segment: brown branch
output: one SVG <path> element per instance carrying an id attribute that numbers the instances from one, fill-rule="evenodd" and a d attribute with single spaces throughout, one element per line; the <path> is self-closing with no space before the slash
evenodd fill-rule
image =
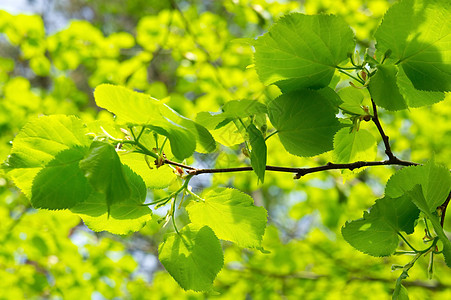
<path id="1" fill-rule="evenodd" d="M 375 124 L 381 136 L 385 146 L 385 152 L 389 159 L 390 160 L 397 160 L 391 149 L 389 142 L 389 138 L 385 133 L 382 127 L 378 117 L 377 107 L 373 99 L 371 99 L 373 109 L 373 113 L 372 120 Z"/>
<path id="2" fill-rule="evenodd" d="M 400 165 L 404 166 L 419 165 L 413 162 L 396 159 L 397 160 L 373 161 L 359 161 L 351 163 L 343 164 L 328 163 L 325 165 L 315 167 L 307 168 L 296 168 L 288 167 L 270 166 L 266 166 L 266 171 L 287 172 L 296 174 L 294 179 L 298 179 L 305 175 L 312 173 L 329 170 L 334 170 L 347 169 L 352 170 L 364 167 L 371 166 L 394 165 Z M 168 160 L 163 161 L 167 164 L 178 166 L 182 168 L 188 169 L 187 173 L 190 175 L 208 174 L 219 173 L 227 173 L 236 172 L 251 171 L 254 169 L 250 166 L 243 167 L 225 168 L 199 169 L 189 166 Z"/>
<path id="3" fill-rule="evenodd" d="M 446 210 L 451 198 L 451 190 L 445 201 L 439 208 L 441 211 L 441 220 L 440 222 L 443 229 L 444 223 L 446 212 Z"/>

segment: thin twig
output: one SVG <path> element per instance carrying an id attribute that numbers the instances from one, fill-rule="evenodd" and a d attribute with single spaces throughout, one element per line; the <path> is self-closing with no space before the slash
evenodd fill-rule
<path id="1" fill-rule="evenodd" d="M 446 212 L 446 210 L 451 198 L 451 190 L 450 192 L 444 203 L 440 206 L 439 207 L 440 211 L 441 209 L 441 219 L 440 223 L 443 229 L 444 223 Z"/>
<path id="2" fill-rule="evenodd" d="M 413 162 L 400 160 L 393 161 L 389 160 L 384 161 L 359 161 L 351 163 L 343 164 L 328 163 L 325 165 L 315 167 L 307 168 L 294 168 L 290 167 L 268 166 L 267 165 L 265 169 L 268 171 L 287 172 L 296 174 L 295 179 L 298 179 L 305 175 L 312 173 L 329 170 L 333 170 L 346 169 L 352 170 L 364 167 L 371 166 L 394 165 L 400 165 L 407 166 L 416 165 L 418 164 Z M 234 172 L 251 171 L 254 169 L 250 166 L 245 167 L 225 168 L 201 169 L 197 169 L 192 167 L 186 168 L 190 170 L 186 172 L 191 175 L 196 175 L 210 173 L 227 173 Z M 181 164 L 176 164 L 179 166 Z"/>
<path id="3" fill-rule="evenodd" d="M 377 107 L 373 99 L 371 99 L 373 109 L 373 113 L 372 120 L 375 124 L 382 138 L 385 148 L 385 152 L 389 159 L 390 160 L 397 160 L 391 149 L 389 142 L 389 138 L 385 133 L 382 127 L 378 117 Z"/>

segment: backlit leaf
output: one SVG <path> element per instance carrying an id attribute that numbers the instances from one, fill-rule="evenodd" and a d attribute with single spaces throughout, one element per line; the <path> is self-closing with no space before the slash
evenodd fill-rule
<path id="1" fill-rule="evenodd" d="M 223 266 L 224 260 L 220 243 L 212 229 L 207 226 L 200 227 L 195 225 L 189 224 L 180 230 L 179 234 L 173 233 L 167 236 L 164 242 L 159 245 L 159 260 L 170 274 L 179 284 L 184 290 L 207 291 L 212 288 L 213 281 Z"/>
<path id="2" fill-rule="evenodd" d="M 232 241 L 240 246 L 257 248 L 261 246 L 262 237 L 265 230 L 267 219 L 267 211 L 262 207 L 256 207 L 253 203 L 253 199 L 248 195 L 234 189 L 229 189 L 219 188 L 204 195 L 205 202 L 191 202 L 186 208 L 190 217 L 191 222 L 200 226 L 209 225 L 220 239 Z"/>

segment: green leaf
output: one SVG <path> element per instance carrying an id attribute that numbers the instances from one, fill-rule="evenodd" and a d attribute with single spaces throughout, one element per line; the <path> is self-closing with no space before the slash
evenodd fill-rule
<path id="1" fill-rule="evenodd" d="M 226 102 L 222 108 L 223 112 L 224 111 L 223 115 L 232 118 L 245 118 L 253 115 L 260 114 L 267 114 L 267 109 L 264 104 L 254 100 L 234 100 Z"/>
<path id="2" fill-rule="evenodd" d="M 364 95 L 362 91 L 351 86 L 338 90 L 338 95 L 342 102 L 339 106 L 344 112 L 359 115 L 365 115 L 366 113 L 361 106 L 364 99 Z"/>
<path id="3" fill-rule="evenodd" d="M 184 290 L 204 291 L 211 290 L 213 282 L 224 263 L 223 255 L 220 243 L 212 229 L 207 226 L 200 227 L 192 224 L 189 224 L 180 230 L 179 234 L 175 233 L 168 235 L 163 243 L 159 247 L 159 260 L 170 274 L 179 284 Z"/>
<path id="4" fill-rule="evenodd" d="M 399 243 L 399 239 L 397 234 L 390 225 L 386 224 L 384 219 L 372 216 L 371 214 L 365 212 L 362 220 L 361 219 L 346 223 L 342 229 L 342 234 L 345 240 L 356 249 L 364 253 L 374 256 L 388 256 L 394 253 Z"/>
<path id="5" fill-rule="evenodd" d="M 108 231 L 114 234 L 126 234 L 140 230 L 152 217 L 152 211 L 146 206 L 140 205 L 146 200 L 146 187 L 141 177 L 135 173 L 127 166 L 123 166 L 123 170 L 130 187 L 131 192 L 130 197 L 118 203 L 113 203 L 109 208 L 105 200 L 105 195 L 100 193 L 92 193 L 86 201 L 71 208 L 72 212 L 80 215 L 87 227 L 94 231 Z"/>
<path id="6" fill-rule="evenodd" d="M 33 180 L 37 173 L 50 162 L 54 160 L 56 155 L 61 152 L 72 148 L 89 147 L 90 142 L 82 122 L 77 118 L 73 116 L 53 115 L 51 116 L 44 116 L 34 119 L 26 124 L 17 135 L 14 140 L 11 152 L 6 162 L 7 170 L 15 183 L 30 200 L 32 197 L 32 188 Z"/>
<path id="7" fill-rule="evenodd" d="M 401 284 L 398 285 L 397 284 L 393 293 L 392 300 L 409 300 L 408 292 L 406 288 Z"/>
<path id="8" fill-rule="evenodd" d="M 102 84 L 97 86 L 94 93 L 95 100 L 97 105 L 108 110 L 116 115 L 120 122 L 125 123 L 142 125 L 153 124 L 155 121 L 164 123 L 166 121 L 160 112 L 160 107 L 161 103 L 157 100 L 145 94 L 132 91 L 124 87 L 107 84 Z"/>
<path id="9" fill-rule="evenodd" d="M 348 58 L 348 53 L 353 53 L 355 45 L 353 32 L 347 24 L 339 17 L 331 15 L 305 15 L 297 13 L 293 13 L 280 18 L 278 22 L 272 26 L 269 32 L 258 38 L 255 44 L 255 61 L 256 69 L 261 81 L 267 85 L 274 83 L 286 92 L 302 88 L 320 88 L 328 86 L 333 76 L 336 66 Z"/>
<path id="10" fill-rule="evenodd" d="M 283 94 L 268 104 L 269 117 L 271 122 L 278 131 L 278 135 L 285 149 L 292 154 L 300 156 L 314 156 L 333 149 L 333 138 L 336 132 L 342 127 L 335 115 L 336 109 L 331 103 L 330 99 L 325 97 L 326 93 L 319 91 L 305 89 Z M 330 88 L 324 88 L 331 94 L 336 95 Z"/>
<path id="11" fill-rule="evenodd" d="M 401 94 L 398 87 L 396 80 L 396 76 L 398 72 L 398 67 L 394 65 L 387 65 L 379 65 L 377 71 L 375 75 L 371 77 L 369 84 L 369 90 L 372 98 L 377 105 L 390 110 L 394 111 L 403 109 L 407 108 L 407 104 L 404 98 Z"/>
<path id="12" fill-rule="evenodd" d="M 389 110 L 400 110 L 409 107 L 419 107 L 436 103 L 441 101 L 445 98 L 445 94 L 441 92 L 425 91 L 416 89 L 410 80 L 406 75 L 403 69 L 395 65 L 386 64 L 384 65 L 379 65 L 376 74 L 370 79 L 369 88 L 371 95 L 376 104 Z"/>
<path id="13" fill-rule="evenodd" d="M 80 161 L 80 167 L 84 172 L 86 177 L 91 185 L 97 192 L 105 194 L 107 206 L 111 206 L 111 204 L 123 201 L 129 198 L 131 193 L 130 188 L 126 180 L 120 160 L 113 145 L 105 142 L 94 141 L 91 146 L 85 158 Z"/>
<path id="14" fill-rule="evenodd" d="M 397 83 L 400 92 L 406 101 L 408 106 L 413 108 L 427 105 L 431 105 L 441 101 L 445 99 L 445 93 L 441 92 L 427 91 L 419 90 L 415 88 L 410 80 L 406 75 L 402 68 L 398 70 L 397 79 Z"/>
<path id="15" fill-rule="evenodd" d="M 123 164 L 128 166 L 143 179 L 147 187 L 151 189 L 161 189 L 166 188 L 175 181 L 177 177 L 172 169 L 168 165 L 164 165 L 158 168 L 153 164 L 153 159 L 149 160 L 150 168 L 146 162 L 143 154 L 137 153 L 121 153 L 120 158 Z"/>
<path id="16" fill-rule="evenodd" d="M 233 189 L 218 188 L 204 195 L 205 201 L 201 202 L 191 202 L 186 208 L 190 217 L 191 222 L 200 226 L 209 225 L 220 239 L 231 241 L 242 247 L 248 247 L 257 248 L 261 247 L 262 236 L 265 230 L 267 219 L 267 211 L 262 207 L 256 207 L 253 203 L 253 199 L 248 195 L 237 190 Z"/>
<path id="17" fill-rule="evenodd" d="M 265 141 L 261 132 L 255 125 L 251 124 L 247 127 L 247 132 L 249 136 L 249 139 L 251 147 L 252 148 L 250 158 L 252 167 L 262 184 L 264 181 L 265 172 L 266 168 L 267 152 L 267 147 Z"/>
<path id="18" fill-rule="evenodd" d="M 196 148 L 196 139 L 199 143 L 201 151 L 213 151 L 216 147 L 215 141 L 209 132 L 200 125 L 179 115 L 171 109 L 159 101 L 147 95 L 135 92 L 123 87 L 105 84 L 101 84 L 96 88 L 94 95 L 97 105 L 108 110 L 116 115 L 119 122 L 145 126 L 160 134 L 168 137 L 171 145 L 171 150 L 176 158 L 182 160 L 191 156 Z"/>
<path id="19" fill-rule="evenodd" d="M 92 190 L 91 189 L 88 182 L 78 164 L 83 158 L 86 152 L 86 148 L 77 147 L 79 148 L 71 148 L 58 153 L 53 160 L 48 163 L 41 171 L 39 171 L 33 181 L 31 198 L 30 200 L 34 208 L 55 209 L 65 209 L 70 208 L 78 203 L 83 202 L 87 199 Z"/>
<path id="20" fill-rule="evenodd" d="M 443 253 L 447 266 L 451 268 L 451 242 L 448 238 L 443 229 L 440 223 L 439 218 L 436 214 L 434 206 L 433 201 L 426 197 L 424 191 L 420 185 L 416 185 L 413 189 L 406 193 L 411 197 L 412 202 L 423 212 L 430 221 L 433 227 L 435 232 L 439 238 L 443 245 Z"/>
<path id="21" fill-rule="evenodd" d="M 387 256 L 393 254 L 397 247 L 399 242 L 398 231 L 404 231 L 409 234 L 413 233 L 416 221 L 419 215 L 419 211 L 415 205 L 410 201 L 410 196 L 405 196 L 393 199 L 388 197 L 377 200 L 370 210 L 370 212 L 364 212 L 363 218 L 346 223 L 342 230 L 342 234 L 346 241 L 359 251 L 375 256 Z"/>
<path id="22" fill-rule="evenodd" d="M 373 159 L 376 155 L 376 141 L 373 135 L 368 131 L 364 129 L 350 131 L 350 128 L 342 128 L 335 134 L 334 141 L 334 161 L 337 163 L 347 163 L 355 161 L 364 160 L 369 160 Z"/>
<path id="23" fill-rule="evenodd" d="M 253 100 L 233 100 L 226 103 L 222 108 L 222 113 L 216 113 L 202 112 L 197 115 L 196 121 L 200 123 L 209 129 L 217 129 L 227 124 L 234 119 L 243 118 L 261 114 L 266 114 L 267 110 L 265 105 L 257 101 Z"/>
<path id="24" fill-rule="evenodd" d="M 438 165 L 436 165 L 432 160 L 425 165 L 421 166 L 411 166 L 400 170 L 393 174 L 387 183 L 385 191 L 386 196 L 394 198 L 399 197 L 411 190 L 417 185 L 421 185 L 424 195 L 432 212 L 445 201 L 449 193 L 451 185 L 451 175 L 446 167 Z"/>
<path id="25" fill-rule="evenodd" d="M 389 61 L 397 64 L 401 67 L 416 89 L 432 91 L 451 91 L 451 57 L 448 53 L 451 40 L 451 17 L 451 6 L 448 0 L 404 0 L 395 4 L 387 11 L 381 24 L 375 33 L 377 56 L 381 58 L 387 50 L 391 51 Z"/>

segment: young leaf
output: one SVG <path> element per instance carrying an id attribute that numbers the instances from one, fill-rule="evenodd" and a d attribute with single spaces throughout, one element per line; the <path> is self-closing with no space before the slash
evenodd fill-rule
<path id="1" fill-rule="evenodd" d="M 387 12 L 381 24 L 375 33 L 377 54 L 381 58 L 388 50 L 392 51 L 389 60 L 401 66 L 416 89 L 442 92 L 451 90 L 451 56 L 447 54 L 451 40 L 451 17 L 451 7 L 448 0 L 404 0 L 394 4 Z"/>
<path id="2" fill-rule="evenodd" d="M 182 160 L 192 155 L 196 147 L 196 140 L 199 141 L 200 149 L 206 151 L 212 151 L 216 148 L 216 144 L 210 133 L 200 125 L 179 115 L 171 109 L 159 101 L 145 94 L 135 92 L 123 87 L 106 84 L 102 84 L 97 87 L 94 93 L 95 100 L 97 105 L 108 110 L 113 113 L 118 117 L 119 122 L 146 126 L 161 135 L 167 136 L 170 142 L 172 152 L 176 158 Z"/>
<path id="3" fill-rule="evenodd" d="M 200 226 L 206 225 L 213 229 L 213 230 L 220 239 L 231 241 L 242 247 L 247 247 L 256 248 L 261 247 L 262 236 L 265 230 L 267 219 L 267 211 L 262 207 L 256 207 L 253 203 L 253 199 L 246 194 L 234 189 L 218 188 L 208 193 L 204 196 L 205 202 L 191 202 L 186 208 L 190 217 L 191 222 Z"/>
<path id="4" fill-rule="evenodd" d="M 223 112 L 224 111 L 223 115 L 232 118 L 245 118 L 253 115 L 260 114 L 267 114 L 267 109 L 264 104 L 254 100 L 234 100 L 226 102 L 222 108 Z"/>
<path id="5" fill-rule="evenodd" d="M 255 63 L 257 72 L 262 82 L 267 85 L 274 83 L 286 92 L 302 88 L 319 88 L 326 87 L 332 79 L 336 66 L 348 58 L 348 53 L 353 53 L 355 45 L 353 32 L 347 24 L 339 17 L 331 15 L 305 15 L 297 13 L 293 13 L 280 18 L 278 22 L 272 26 L 269 32 L 258 38 L 255 44 Z"/>
<path id="6" fill-rule="evenodd" d="M 250 155 L 251 160 L 251 164 L 254 171 L 262 183 L 264 182 L 264 177 L 266 168 L 267 152 L 267 147 L 261 131 L 254 126 L 256 125 L 251 124 L 247 127 L 247 131 L 252 149 L 251 156 Z"/>
<path id="7" fill-rule="evenodd" d="M 336 108 L 332 105 L 330 100 L 325 97 L 326 93 L 314 90 L 305 89 L 283 94 L 268 104 L 268 111 L 271 122 L 278 131 L 278 135 L 285 149 L 292 154 L 300 156 L 314 156 L 333 149 L 333 138 L 336 132 L 342 127 L 335 115 Z M 330 90 L 330 94 L 337 95 L 329 88 L 324 88 Z"/>
<path id="8" fill-rule="evenodd" d="M 410 201 L 410 197 L 408 195 L 394 199 L 388 197 L 377 200 L 370 210 L 370 212 L 364 212 L 363 218 L 355 221 L 347 222 L 342 229 L 342 233 L 345 240 L 358 250 L 374 256 L 385 256 L 390 255 L 394 252 L 398 245 L 399 240 L 397 232 L 404 231 L 409 234 L 413 233 L 416 221 L 419 215 L 419 211 L 415 205 Z"/>
<path id="9" fill-rule="evenodd" d="M 179 233 L 173 233 L 167 236 L 165 240 L 159 247 L 159 260 L 170 274 L 179 284 L 184 290 L 204 291 L 211 290 L 213 282 L 224 263 L 223 255 L 220 243 L 212 229 L 207 226 L 200 227 L 192 224 L 190 224 L 181 229 Z"/>
<path id="10" fill-rule="evenodd" d="M 107 206 L 111 206 L 111 204 L 123 201 L 130 197 L 131 191 L 128 183 L 125 177 L 121 162 L 114 146 L 106 142 L 94 141 L 91 146 L 85 158 L 80 161 L 80 167 L 91 185 L 97 192 L 105 194 Z"/>
<path id="11" fill-rule="evenodd" d="M 451 185 L 451 175 L 446 167 L 440 166 L 431 161 L 423 166 L 412 166 L 399 170 L 391 177 L 387 183 L 385 191 L 386 196 L 395 198 L 403 195 L 407 192 L 411 190 L 417 185 L 421 185 L 424 196 L 428 202 L 428 206 L 432 210 L 429 212 L 434 212 L 437 207 L 443 204 L 449 193 Z"/>
<path id="12" fill-rule="evenodd" d="M 392 300 L 409 300 L 408 292 L 406 288 L 400 283 L 398 284 L 397 284 L 393 293 Z"/>
<path id="13" fill-rule="evenodd" d="M 154 189 L 161 189 L 166 188 L 175 181 L 177 177 L 172 169 L 167 165 L 163 165 L 158 168 L 154 165 L 151 165 L 152 169 L 149 168 L 143 154 L 137 153 L 124 153 L 120 155 L 121 162 L 128 166 L 135 172 L 140 176 L 141 176 L 145 183 L 147 188 Z M 149 162 L 153 162 L 150 159 Z"/>
<path id="14" fill-rule="evenodd" d="M 433 227 L 435 232 L 439 238 L 443 245 L 443 253 L 447 266 L 451 268 L 451 242 L 448 238 L 443 229 L 440 223 L 439 219 L 435 214 L 434 202 L 430 200 L 430 198 L 425 197 L 424 191 L 420 185 L 416 185 L 413 189 L 406 193 L 411 197 L 412 202 L 423 212 L 430 221 Z"/>
<path id="15" fill-rule="evenodd" d="M 361 106 L 364 99 L 364 95 L 362 91 L 351 86 L 344 88 L 339 90 L 337 93 L 340 98 L 342 102 L 339 106 L 344 112 L 351 113 L 358 115 L 363 115 L 366 113 Z"/>
<path id="16" fill-rule="evenodd" d="M 335 134 L 334 141 L 334 161 L 337 163 L 348 163 L 354 161 L 365 160 L 369 160 L 373 159 L 376 155 L 376 150 L 374 146 L 376 145 L 376 141 L 373 135 L 368 131 L 363 129 L 357 130 L 353 130 L 351 133 L 349 128 L 342 128 Z"/>
<path id="17" fill-rule="evenodd" d="M 32 197 L 32 190 L 33 180 L 37 173 L 49 163 L 54 160 L 56 155 L 61 152 L 73 148 L 81 149 L 85 147 L 89 147 L 90 142 L 82 122 L 77 118 L 73 116 L 53 115 L 39 117 L 27 123 L 17 135 L 14 140 L 12 150 L 6 162 L 7 170 L 15 183 L 30 200 Z M 78 152 L 75 149 L 72 153 Z"/>
<path id="18" fill-rule="evenodd" d="M 152 217 L 152 211 L 148 207 L 140 205 L 146 200 L 146 187 L 141 177 L 135 173 L 127 166 L 123 166 L 124 173 L 130 187 L 131 192 L 130 197 L 118 203 L 113 203 L 109 208 L 105 200 L 105 195 L 100 193 L 92 193 L 86 201 L 71 208 L 72 212 L 80 215 L 87 227 L 94 231 L 108 231 L 114 234 L 126 234 L 140 230 Z"/>

